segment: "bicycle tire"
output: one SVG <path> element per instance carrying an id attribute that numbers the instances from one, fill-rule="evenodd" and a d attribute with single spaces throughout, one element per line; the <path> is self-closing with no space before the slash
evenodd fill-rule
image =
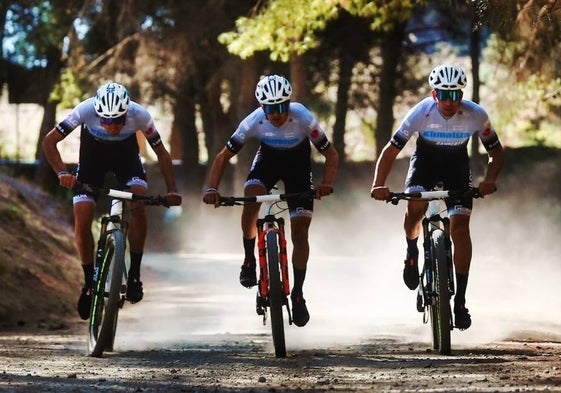
<path id="1" fill-rule="evenodd" d="M 447 355 L 451 354 L 451 332 L 452 328 L 450 302 L 450 295 L 448 281 L 449 274 L 448 273 L 446 243 L 445 235 L 442 230 L 436 230 L 431 233 L 431 242 L 433 266 L 433 276 L 434 284 L 433 289 L 436 295 L 433 303 L 431 307 L 432 316 L 431 317 L 431 323 L 433 331 L 433 348 L 438 349 L 440 354 Z"/>
<path id="2" fill-rule="evenodd" d="M 122 231 L 111 231 L 106 233 L 102 254 L 101 264 L 99 267 L 98 279 L 92 301 L 92 310 L 90 316 L 89 329 L 88 350 L 91 356 L 100 358 L 105 350 L 112 351 L 116 331 L 118 315 L 121 299 L 121 290 L 123 279 L 123 273 L 125 253 L 125 240 Z"/>
<path id="3" fill-rule="evenodd" d="M 270 230 L 266 235 L 267 254 L 269 281 L 269 304 L 272 335 L 275 352 L 275 356 L 278 358 L 286 357 L 286 351 L 283 314 L 282 310 L 283 304 L 283 295 L 280 274 L 280 263 L 277 232 Z"/>

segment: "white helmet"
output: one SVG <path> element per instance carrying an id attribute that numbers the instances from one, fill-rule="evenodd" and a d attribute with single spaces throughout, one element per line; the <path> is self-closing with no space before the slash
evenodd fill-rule
<path id="1" fill-rule="evenodd" d="M 130 98 L 126 88 L 121 84 L 113 82 L 110 82 L 99 87 L 96 94 L 94 106 L 97 113 L 100 117 L 107 118 L 116 118 L 125 114 L 129 108 Z"/>
<path id="2" fill-rule="evenodd" d="M 290 82 L 284 77 L 276 75 L 270 75 L 262 78 L 257 84 L 255 92 L 256 98 L 260 104 L 275 104 L 284 102 L 290 100 L 292 89 Z"/>
<path id="3" fill-rule="evenodd" d="M 462 68 L 452 65 L 441 65 L 434 68 L 429 75 L 428 81 L 431 88 L 442 90 L 460 90 L 466 87 L 467 81 L 466 74 Z"/>

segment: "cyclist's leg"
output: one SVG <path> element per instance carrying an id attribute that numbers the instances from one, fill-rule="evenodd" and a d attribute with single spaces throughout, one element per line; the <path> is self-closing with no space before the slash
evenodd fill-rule
<path id="1" fill-rule="evenodd" d="M 128 238 L 130 245 L 130 253 L 143 253 L 147 232 L 147 219 L 146 208 L 144 204 L 140 202 L 130 201 L 126 201 L 131 212 L 130 223 L 128 231 Z M 146 194 L 146 187 L 142 185 L 130 185 L 129 190 L 133 193 L 142 195 Z"/>
<path id="2" fill-rule="evenodd" d="M 94 250 L 94 240 L 92 230 L 92 224 L 94 216 L 95 202 L 91 199 L 79 200 L 75 197 L 74 208 L 75 240 L 77 249 L 82 265 L 89 265 L 93 264 Z M 86 279 L 90 279 L 92 277 L 86 277 Z"/>
<path id="3" fill-rule="evenodd" d="M 305 275 L 310 250 L 309 246 L 308 233 L 312 218 L 310 212 L 310 216 L 300 215 L 291 215 L 291 240 L 293 245 L 292 260 L 292 265 L 296 275 L 296 271 L 303 271 Z M 295 278 L 294 288 L 301 292 L 304 277 L 302 277 L 302 283 L 298 282 Z"/>
<path id="4" fill-rule="evenodd" d="M 403 277 L 404 282 L 409 289 L 413 290 L 417 288 L 419 283 L 419 275 L 418 260 L 419 252 L 417 243 L 421 232 L 421 221 L 427 206 L 427 202 L 417 201 L 408 201 L 403 223 L 407 246 L 406 255 L 404 262 Z"/>
<path id="5" fill-rule="evenodd" d="M 293 245 L 292 262 L 294 280 L 291 295 L 293 323 L 300 328 L 306 325 L 310 317 L 303 294 L 303 286 L 306 276 L 307 266 L 310 250 L 308 236 L 313 213 L 314 203 L 313 199 L 294 199 L 288 201 L 290 213 L 291 239 Z M 309 165 L 309 160 L 302 159 L 296 154 L 295 159 L 291 160 L 295 167 L 289 168 L 283 177 L 286 192 L 291 193 L 304 192 L 311 189 L 313 184 L 311 169 Z M 307 154 L 305 149 L 302 153 L 306 158 Z"/>
<path id="6" fill-rule="evenodd" d="M 470 218 L 469 214 L 456 213 L 450 216 L 450 229 L 453 246 L 453 257 L 456 274 L 456 293 L 454 299 L 455 326 L 460 329 L 466 329 L 470 327 L 471 323 L 471 317 L 465 305 L 466 301 L 466 292 L 468 281 L 472 252 L 472 245 L 469 228 Z"/>
<path id="7" fill-rule="evenodd" d="M 407 246 L 403 272 L 403 281 L 410 290 L 414 290 L 418 287 L 419 279 L 418 256 L 419 256 L 418 241 L 421 234 L 421 222 L 427 207 L 427 202 L 417 201 L 408 201 L 403 223 Z M 433 187 L 435 180 L 433 177 L 434 173 L 429 162 L 422 161 L 417 155 L 411 158 L 410 164 L 405 182 L 405 192 L 424 191 Z"/>
<path id="8" fill-rule="evenodd" d="M 93 274 L 94 248 L 95 246 L 92 231 L 92 224 L 95 212 L 95 203 L 98 196 L 91 193 L 81 191 L 74 194 L 73 201 L 75 224 L 75 240 L 76 246 L 81 262 L 83 266 L 91 266 L 91 274 Z M 99 142 L 92 137 L 87 130 L 81 129 L 81 143 L 79 157 L 79 163 L 76 175 L 79 182 L 90 185 L 94 187 L 102 187 L 107 168 L 107 162 L 98 158 L 106 156 L 106 145 Z M 91 282 L 92 277 L 90 276 L 85 280 Z"/>
<path id="9" fill-rule="evenodd" d="M 425 210 L 426 212 L 427 203 L 423 201 L 408 201 L 404 218 L 404 228 L 405 234 L 407 239 L 416 239 L 420 236 L 421 230 L 421 223 Z"/>
<path id="10" fill-rule="evenodd" d="M 74 198 L 75 200 L 74 206 L 75 226 L 75 241 L 77 250 L 81 261 L 84 274 L 84 282 L 77 305 L 77 309 L 80 316 L 83 320 L 87 320 L 89 317 L 93 292 L 93 280 L 94 266 L 93 262 L 94 254 L 94 240 L 92 230 L 92 226 L 95 204 L 93 200 L 83 196 L 81 197 L 85 200 L 80 200 L 80 196 Z"/>
<path id="11" fill-rule="evenodd" d="M 257 229 L 255 224 L 258 216 L 261 203 L 245 203 L 242 210 L 241 223 L 242 234 L 244 239 L 255 239 L 257 233 Z M 247 182 L 244 188 L 244 196 L 253 196 L 266 194 L 267 190 L 264 184 L 260 180 L 254 179 Z"/>
<path id="12" fill-rule="evenodd" d="M 239 279 L 241 285 L 247 288 L 251 288 L 257 284 L 255 249 L 257 231 L 256 222 L 258 218 L 259 211 L 261 203 L 246 203 L 243 207 L 241 217 L 242 240 L 244 252 L 244 259 L 241 268 Z M 244 190 L 244 196 L 250 196 L 261 195 L 267 192 L 266 187 L 257 179 L 253 179 L 247 181 Z"/>
<path id="13" fill-rule="evenodd" d="M 450 217 L 450 227 L 451 237 L 454 247 L 453 259 L 457 274 L 469 274 L 472 252 L 472 245 L 469 226 L 470 222 L 470 215 L 457 214 Z"/>
<path id="14" fill-rule="evenodd" d="M 132 304 L 143 300 L 143 290 L 142 283 L 140 279 L 142 258 L 146 240 L 147 232 L 147 220 L 146 207 L 142 202 L 128 201 L 127 208 L 130 212 L 128 234 L 130 261 L 130 267 L 128 273 L 128 277 L 126 297 Z M 108 158 L 112 170 L 115 174 L 119 183 L 126 189 L 133 193 L 142 195 L 146 194 L 148 186 L 144 167 L 140 159 L 138 144 L 135 138 L 131 138 L 122 142 L 111 145 L 111 153 Z"/>

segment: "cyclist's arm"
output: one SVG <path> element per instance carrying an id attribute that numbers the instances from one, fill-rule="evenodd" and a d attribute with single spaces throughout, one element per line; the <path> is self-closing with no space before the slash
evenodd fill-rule
<path id="1" fill-rule="evenodd" d="M 488 164 L 486 174 L 482 182 L 478 186 L 480 193 L 484 196 L 492 193 L 496 191 L 496 182 L 504 163 L 504 150 L 501 144 L 499 144 L 494 147 L 488 151 Z"/>
<path id="2" fill-rule="evenodd" d="M 226 147 L 224 147 L 216 156 L 211 166 L 208 184 L 208 186 L 204 193 L 203 197 L 203 201 L 208 204 L 213 204 L 218 207 L 220 203 L 220 196 L 217 190 L 224 173 L 226 167 L 229 161 L 235 154 Z"/>
<path id="3" fill-rule="evenodd" d="M 152 148 L 156 155 L 158 161 L 159 167 L 167 187 L 167 193 L 166 197 L 170 205 L 173 206 L 181 205 L 182 201 L 181 195 L 178 193 L 175 180 L 175 176 L 173 170 L 173 166 L 171 156 L 165 147 L 162 143 L 152 147 Z"/>
<path id="4" fill-rule="evenodd" d="M 376 164 L 373 182 L 371 190 L 371 196 L 376 199 L 381 200 L 387 200 L 389 196 L 389 190 L 386 186 L 385 183 L 395 160 L 400 151 L 400 149 L 390 142 L 388 142 L 381 152 Z"/>
<path id="5" fill-rule="evenodd" d="M 50 132 L 46 134 L 41 143 L 46 158 L 50 165 L 57 175 L 59 179 L 59 183 L 62 187 L 71 188 L 75 185 L 75 177 L 68 171 L 66 166 L 63 162 L 59 151 L 57 145 L 61 141 L 65 138 L 65 135 L 60 132 L 54 127 Z"/>
<path id="6" fill-rule="evenodd" d="M 339 156 L 337 151 L 332 144 L 326 150 L 321 152 L 321 153 L 325 158 L 323 174 L 322 182 L 319 185 L 316 190 L 316 195 L 319 199 L 323 196 L 330 195 L 333 191 L 333 185 L 337 174 L 339 162 Z"/>

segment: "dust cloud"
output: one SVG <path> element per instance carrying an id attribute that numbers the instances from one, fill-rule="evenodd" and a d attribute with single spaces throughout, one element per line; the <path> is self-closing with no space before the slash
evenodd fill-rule
<path id="1" fill-rule="evenodd" d="M 404 205 L 395 206 L 372 200 L 365 189 L 359 193 L 345 193 L 317 201 L 310 234 L 311 252 L 304 292 L 312 319 L 305 328 L 285 326 L 287 350 L 355 344 L 379 338 L 388 338 L 408 342 L 430 342 L 430 328 L 415 307 L 415 292 L 406 289 L 401 277 L 405 246 L 402 224 Z M 241 207 L 215 209 L 202 204 L 199 211 L 191 212 L 191 224 L 184 234 L 185 251 L 176 255 L 154 254 L 147 256 L 143 274 L 147 296 L 142 303 L 124 308 L 121 314 L 119 344 L 128 348 L 173 346 L 189 343 L 241 342 L 249 336 L 252 342 L 270 343 L 270 325 L 264 325 L 255 312 L 255 291 L 242 288 L 238 282 L 239 267 L 243 258 L 239 222 Z M 473 258 L 466 303 L 474 321 L 469 331 L 452 331 L 452 346 L 471 345 L 505 339 L 561 340 L 561 299 L 559 258 L 561 247 L 558 241 L 560 208 L 558 201 L 544 200 L 518 192 L 517 198 L 506 190 L 475 202 L 471 228 L 473 245 Z"/>

